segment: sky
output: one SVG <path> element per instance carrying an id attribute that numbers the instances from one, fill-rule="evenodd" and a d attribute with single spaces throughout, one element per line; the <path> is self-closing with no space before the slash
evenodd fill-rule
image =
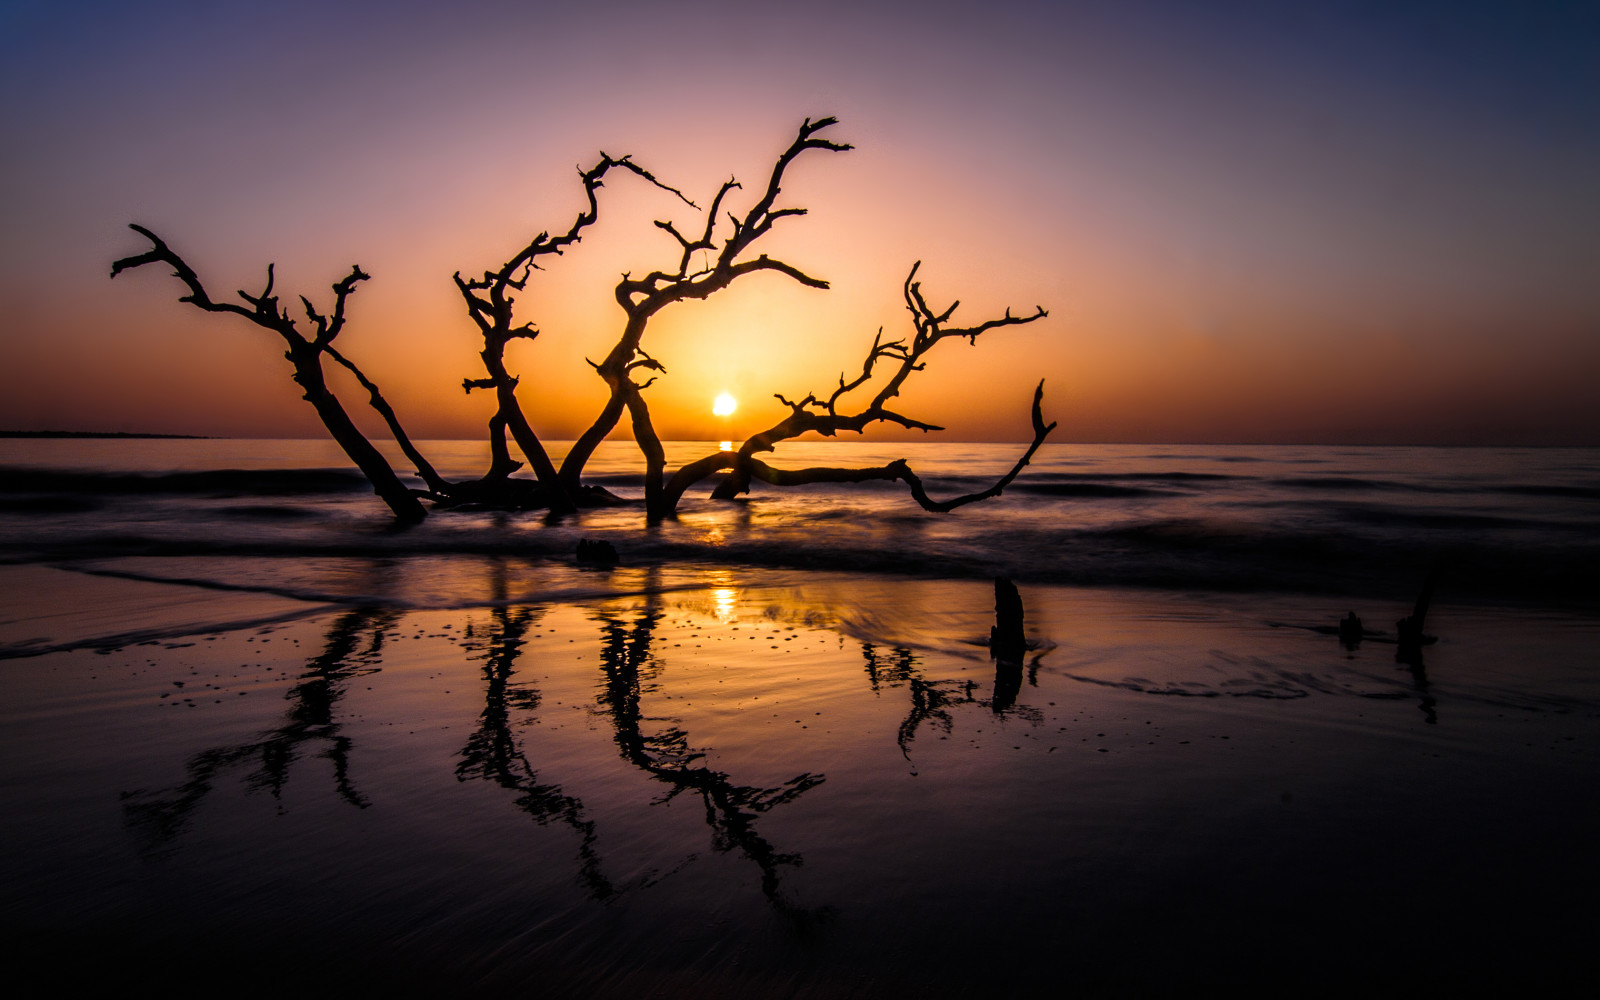
<path id="1" fill-rule="evenodd" d="M 947 427 L 946 440 L 1026 440 L 1030 391 L 1041 377 L 1058 442 L 1600 445 L 1600 4 L 1549 2 L 921 2 L 300 2 L 0 3 L 0 429 L 131 431 L 272 437 L 321 436 L 271 333 L 178 303 L 179 283 L 153 266 L 107 280 L 111 260 L 145 249 L 127 223 L 150 226 L 194 266 L 215 297 L 260 288 L 273 261 L 279 292 L 329 305 L 329 286 L 357 263 L 374 277 L 354 294 L 340 348 L 381 384 L 414 437 L 480 437 L 491 401 L 461 392 L 482 347 L 450 277 L 497 267 L 541 230 L 566 229 L 583 203 L 575 168 L 625 153 L 703 205 L 728 176 L 740 178 L 747 207 L 804 118 L 839 117 L 830 135 L 854 151 L 805 154 L 791 166 L 779 203 L 810 211 L 782 221 L 758 248 L 832 283 L 826 292 L 764 274 L 656 317 L 644 345 L 668 370 L 646 393 L 664 438 L 736 439 L 783 416 L 773 394 L 823 393 L 859 366 L 875 332 L 907 332 L 900 285 L 916 260 L 926 296 L 971 322 L 1043 305 L 1048 319 L 938 348 L 901 398 L 904 413 Z M 517 311 L 542 333 L 507 353 L 530 421 L 549 440 L 573 437 L 597 412 L 606 390 L 591 368 L 622 329 L 612 289 L 620 273 L 673 265 L 676 245 L 651 222 L 703 225 L 694 211 L 640 182 L 619 179 L 602 190 L 601 220 L 579 246 L 530 282 Z M 730 418 L 710 413 L 721 391 L 741 401 Z M 365 409 L 359 388 L 336 381 L 349 410 Z"/>

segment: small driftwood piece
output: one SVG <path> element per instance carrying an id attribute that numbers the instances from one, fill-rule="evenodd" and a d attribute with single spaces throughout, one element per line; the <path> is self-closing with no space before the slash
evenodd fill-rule
<path id="1" fill-rule="evenodd" d="M 996 623 L 991 629 L 989 644 L 992 659 L 1020 660 L 1026 651 L 1026 641 L 1023 628 L 1024 612 L 1019 592 L 1011 581 L 1002 577 L 996 577 L 994 582 Z"/>

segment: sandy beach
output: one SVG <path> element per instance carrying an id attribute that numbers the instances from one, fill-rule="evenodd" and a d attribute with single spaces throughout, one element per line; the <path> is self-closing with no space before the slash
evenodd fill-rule
<path id="1" fill-rule="evenodd" d="M 1424 665 L 1396 663 L 1394 645 L 1373 639 L 1348 649 L 1327 631 L 1348 608 L 1321 598 L 1023 586 L 1031 653 L 1017 668 L 997 667 L 983 644 L 994 610 L 988 583 L 701 565 L 587 570 L 553 560 L 459 557 L 420 567 L 364 558 L 287 566 L 260 559 L 112 559 L 71 569 L 7 566 L 3 782 L 4 921 L 13 968 L 48 964 L 64 986 L 157 979 L 176 992 L 334 990 L 361 983 L 423 994 L 535 988 L 543 996 L 1006 996 L 1048 988 L 1094 995 L 1163 992 L 1199 982 L 1309 992 L 1554 982 L 1580 968 L 1592 933 L 1599 688 L 1591 659 L 1600 621 L 1569 613 L 1439 607 Z M 424 574 L 450 599 L 386 605 L 351 601 L 397 571 Z M 338 600 L 324 603 L 269 594 L 275 569 Z M 1374 626 L 1408 608 L 1355 607 Z M 115 963 L 75 963 L 87 949 Z"/>

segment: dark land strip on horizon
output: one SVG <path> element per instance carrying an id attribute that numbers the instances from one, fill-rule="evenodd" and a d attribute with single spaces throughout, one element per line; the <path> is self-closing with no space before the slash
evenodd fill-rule
<path id="1" fill-rule="evenodd" d="M 50 430 L 34 431 L 0 430 L 0 438 L 82 439 L 164 439 L 209 440 L 211 436 L 199 435 L 128 432 L 87 432 Z"/>

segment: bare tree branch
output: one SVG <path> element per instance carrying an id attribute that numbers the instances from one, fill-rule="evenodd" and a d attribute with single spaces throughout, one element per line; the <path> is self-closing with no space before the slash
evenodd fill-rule
<path id="1" fill-rule="evenodd" d="M 325 351 L 330 357 L 352 374 L 369 394 L 369 404 L 384 420 L 399 447 L 411 462 L 429 489 L 437 494 L 449 494 L 452 485 L 442 478 L 430 463 L 415 446 L 390 405 L 383 396 L 377 384 L 370 380 L 361 369 L 335 349 L 331 344 L 325 344 Z"/>
<path id="2" fill-rule="evenodd" d="M 914 499 L 927 511 L 941 513 L 947 513 L 965 505 L 1001 495 L 1004 490 L 1028 464 L 1046 438 L 1057 426 L 1056 422 L 1045 423 L 1042 414 L 1043 379 L 1036 388 L 1032 404 L 1032 422 L 1034 430 L 1034 438 L 1028 448 L 1009 472 L 986 490 L 961 496 L 945 501 L 935 501 L 928 497 L 920 479 L 903 460 L 891 464 L 898 468 L 898 478 L 906 483 Z"/>
<path id="3" fill-rule="evenodd" d="M 872 481 L 904 481 L 917 503 L 929 512 L 948 513 L 965 505 L 999 496 L 1028 464 L 1046 438 L 1057 426 L 1057 422 L 1045 423 L 1042 416 L 1042 380 L 1034 393 L 1032 408 L 1034 437 L 1030 445 L 1010 470 L 988 489 L 939 502 L 929 497 L 921 480 L 903 458 L 880 467 L 862 468 L 840 468 L 818 467 L 794 470 L 780 469 L 750 457 L 743 458 L 753 477 L 769 484 L 786 487 L 819 483 L 858 483 Z M 688 478 L 692 467 L 702 477 L 734 464 L 725 457 L 731 453 L 721 452 L 685 467 L 679 474 Z"/>
<path id="4" fill-rule="evenodd" d="M 321 316 L 304 296 L 299 297 L 318 332 L 312 341 L 301 335 L 286 311 L 280 311 L 273 290 L 275 269 L 269 264 L 267 286 L 259 296 L 238 293 L 255 308 L 251 311 L 230 303 L 214 303 L 194 270 L 151 231 L 139 225 L 129 226 L 151 241 L 152 250 L 114 261 L 110 276 L 151 263 L 167 263 L 190 292 L 179 299 L 205 311 L 233 313 L 281 336 L 288 346 L 285 356 L 293 368 L 293 378 L 304 390 L 303 397 L 314 407 L 332 437 L 368 479 L 399 520 L 410 523 L 424 519 L 426 511 L 388 463 L 355 425 L 327 384 L 322 367 L 322 355 L 333 352 L 331 343 L 345 323 L 345 303 L 359 281 L 369 278 L 358 266 L 353 266 L 350 274 L 333 286 L 336 302 L 331 318 Z M 364 375 L 357 375 L 373 396 L 375 408 L 382 396 Z M 391 410 L 384 416 L 396 429 Z M 354 371 L 354 367 L 334 353 L 335 358 Z"/>
<path id="5" fill-rule="evenodd" d="M 495 271 L 486 271 L 481 279 L 463 279 L 459 272 L 453 277 L 470 316 L 484 337 L 484 348 L 480 353 L 488 378 L 463 380 L 464 389 L 494 388 L 497 408 L 489 423 L 492 463 L 483 483 L 506 479 L 522 464 L 511 459 L 504 442 L 508 430 L 548 496 L 553 510 L 566 511 L 575 508 L 579 484 L 565 485 L 526 417 L 516 393 L 518 381 L 505 367 L 504 350 L 512 339 L 534 340 L 540 331 L 531 323 L 513 325 L 514 291 L 520 292 L 542 257 L 562 255 L 568 247 L 580 241 L 583 231 L 598 220 L 598 191 L 611 170 L 625 170 L 674 195 L 692 207 L 697 207 L 676 188 L 665 184 L 626 156 L 615 159 L 602 151 L 600 160 L 591 168 L 578 171 L 588 203 L 565 232 L 553 237 L 543 231 Z"/>
<path id="6" fill-rule="evenodd" d="M 754 469 L 746 464 L 757 453 L 772 451 L 779 442 L 811 432 L 832 438 L 842 431 L 861 433 L 871 424 L 882 422 L 927 432 L 944 429 L 889 409 L 887 403 L 898 395 L 908 377 L 925 369 L 925 357 L 941 340 L 960 337 L 975 345 L 978 337 L 991 330 L 1034 322 L 1049 315 L 1041 306 L 1026 316 L 1013 315 L 1008 308 L 1001 318 L 988 320 L 972 327 L 946 328 L 960 301 L 937 313 L 928 305 L 916 277 L 921 261 L 913 265 L 902 289 L 914 329 L 909 343 L 899 340 L 884 342 L 881 327 L 866 355 L 860 375 L 847 383 L 841 373 L 837 389 L 824 402 L 812 393 L 796 404 L 777 396 L 792 412 L 777 424 L 748 438 L 738 450 L 739 462 L 712 494 L 717 499 L 730 499 L 747 491 Z M 894 365 L 888 377 L 867 405 L 853 413 L 840 413 L 841 400 L 873 379 L 880 361 Z"/>
<path id="7" fill-rule="evenodd" d="M 742 215 L 727 213 L 733 231 L 717 245 L 716 234 L 725 198 L 741 186 L 734 178 L 724 182 L 711 201 L 701 238 L 691 241 L 673 224 L 658 222 L 657 226 L 673 237 L 680 250 L 676 271 L 653 271 L 638 279 L 624 273 L 616 287 L 615 298 L 627 317 L 624 328 L 612 350 L 595 369 L 610 389 L 612 403 L 578 439 L 563 462 L 560 474 L 565 489 L 574 490 L 593 451 L 615 426 L 624 406 L 631 415 L 635 438 L 646 458 L 646 507 L 652 519 L 667 513 L 664 468 L 650 458 L 661 452 L 660 440 L 640 392 L 644 388 L 629 378 L 651 317 L 675 302 L 705 299 L 745 275 L 767 270 L 783 274 L 807 287 L 826 289 L 829 284 L 790 264 L 764 255 L 741 261 L 740 256 L 781 218 L 806 214 L 802 208 L 774 208 L 787 167 L 800 154 L 811 149 L 839 152 L 851 149 L 850 145 L 817 138 L 817 133 L 837 123 L 832 117 L 802 123 L 794 141 L 778 157 L 765 190 L 755 205 Z M 694 267 L 696 253 L 715 251 L 715 259 L 706 266 Z"/>

